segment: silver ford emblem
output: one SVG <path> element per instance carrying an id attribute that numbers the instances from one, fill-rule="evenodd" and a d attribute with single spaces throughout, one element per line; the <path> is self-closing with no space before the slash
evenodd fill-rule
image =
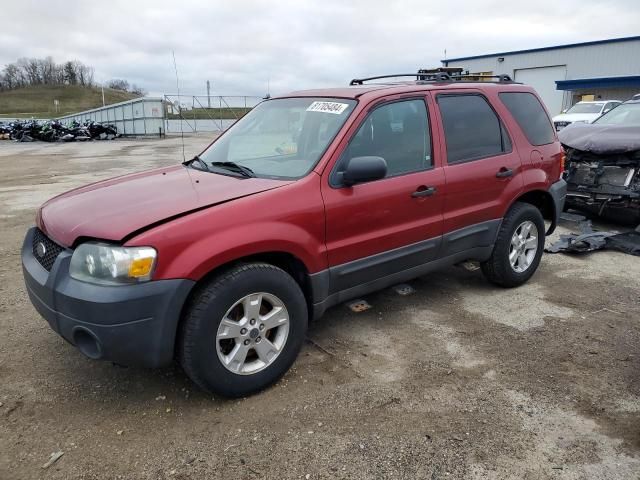
<path id="1" fill-rule="evenodd" d="M 36 254 L 41 258 L 43 258 L 45 255 L 47 250 L 46 247 L 43 242 L 38 242 L 36 245 Z"/>

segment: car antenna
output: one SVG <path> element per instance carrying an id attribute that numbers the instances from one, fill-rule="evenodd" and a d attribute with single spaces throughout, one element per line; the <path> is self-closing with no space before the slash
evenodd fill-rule
<path id="1" fill-rule="evenodd" d="M 178 101 L 178 110 L 181 117 L 182 117 L 181 110 L 180 99 L 181 98 L 180 93 L 178 71 L 175 57 L 175 53 L 172 49 L 172 54 L 175 74 L 176 78 L 176 82 Z M 183 122 L 182 118 L 181 118 L 180 123 L 181 140 L 182 150 L 183 162 L 186 162 L 185 152 L 184 137 L 183 126 Z"/>

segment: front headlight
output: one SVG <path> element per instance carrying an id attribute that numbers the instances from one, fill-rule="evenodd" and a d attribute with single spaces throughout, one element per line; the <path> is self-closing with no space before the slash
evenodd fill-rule
<path id="1" fill-rule="evenodd" d="M 70 276 L 78 280 L 105 285 L 117 285 L 143 282 L 150 280 L 157 257 L 156 249 L 149 247 L 122 247 L 103 243 L 87 242 L 77 247 L 72 256 L 70 264 Z"/>

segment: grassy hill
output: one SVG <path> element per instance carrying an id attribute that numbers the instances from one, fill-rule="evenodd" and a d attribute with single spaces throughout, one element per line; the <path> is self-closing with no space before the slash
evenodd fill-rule
<path id="1" fill-rule="evenodd" d="M 194 119 L 210 119 L 214 120 L 223 119 L 238 119 L 246 114 L 252 108 L 236 107 L 214 107 L 210 108 L 195 108 L 188 110 L 181 110 L 182 118 L 187 120 Z M 180 119 L 181 115 L 177 113 L 168 113 L 166 118 L 173 119 Z"/>
<path id="2" fill-rule="evenodd" d="M 11 118 L 52 118 L 63 115 L 102 106 L 102 93 L 100 88 L 64 85 L 66 86 L 35 86 L 0 92 L 0 117 Z M 110 104 L 129 100 L 137 97 L 136 95 L 126 92 L 104 88 L 105 104 Z M 54 103 L 55 98 L 59 101 L 59 110 L 56 114 Z"/>

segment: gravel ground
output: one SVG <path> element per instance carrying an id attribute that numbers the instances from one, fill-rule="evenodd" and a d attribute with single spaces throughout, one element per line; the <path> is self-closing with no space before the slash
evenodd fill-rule
<path id="1" fill-rule="evenodd" d="M 339 305 L 310 327 L 309 339 L 293 368 L 276 386 L 254 397 L 233 401 L 211 398 L 196 389 L 177 366 L 157 371 L 119 367 L 87 359 L 52 332 L 30 305 L 22 281 L 19 252 L 26 229 L 32 224 L 36 207 L 49 197 L 88 182 L 154 166 L 174 164 L 182 154 L 179 140 L 122 140 L 84 144 L 18 144 L 0 141 L 0 386 L 0 479 L 85 479 L 316 478 L 640 479 L 640 259 L 619 253 L 598 252 L 588 256 L 544 255 L 540 269 L 528 284 L 515 290 L 502 290 L 486 283 L 479 272 L 456 267 L 412 281 L 416 293 L 402 297 L 390 289 L 365 297 L 373 308 L 358 315 Z M 198 152 L 210 140 L 205 137 L 186 138 L 186 157 Z M 43 469 L 53 452 L 65 452 L 56 462 Z"/>

